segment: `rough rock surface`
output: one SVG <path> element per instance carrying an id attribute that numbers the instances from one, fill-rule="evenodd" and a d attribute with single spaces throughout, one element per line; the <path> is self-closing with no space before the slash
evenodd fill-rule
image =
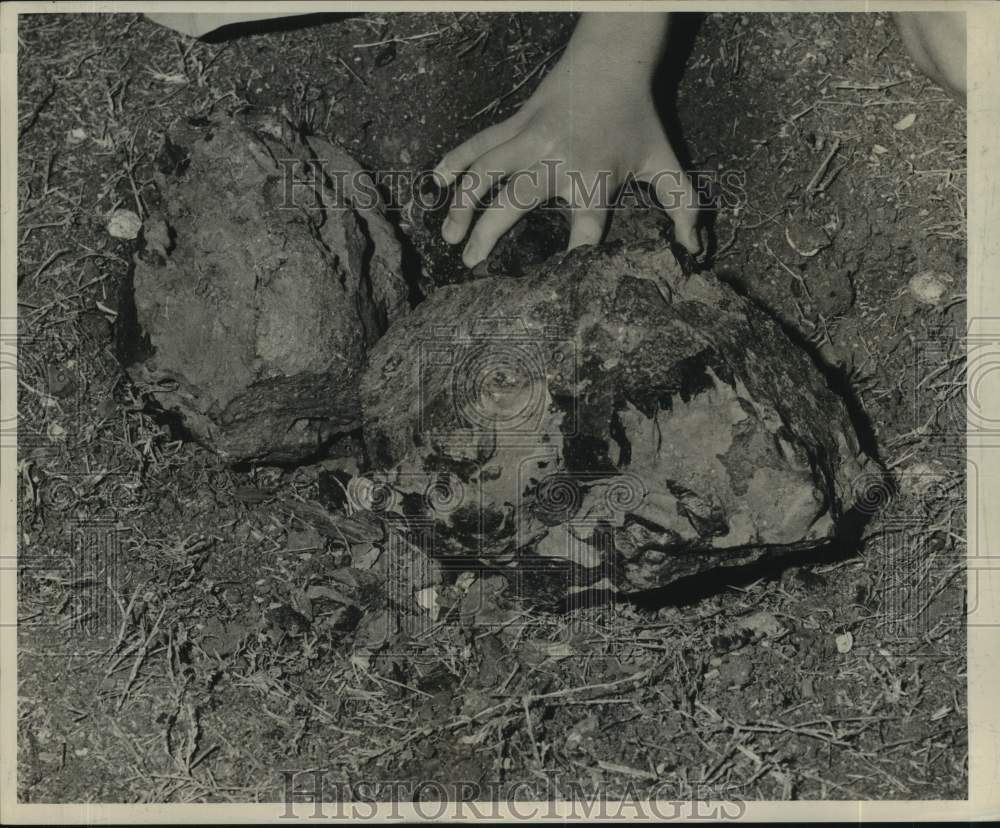
<path id="1" fill-rule="evenodd" d="M 130 375 L 151 390 L 163 408 L 180 414 L 187 429 L 230 461 L 294 461 L 314 453 L 336 434 L 358 429 L 361 422 L 356 389 L 366 353 L 390 323 L 408 309 L 406 284 L 401 274 L 401 249 L 377 205 L 351 201 L 358 165 L 332 145 L 319 141 L 314 150 L 231 120 L 187 120 L 173 126 L 157 159 L 158 204 L 144 223 L 142 244 L 134 266 L 134 317 L 123 328 L 132 348 Z M 336 188 L 329 174 L 348 174 Z"/>
<path id="2" fill-rule="evenodd" d="M 618 587 L 641 591 L 720 565 L 749 563 L 769 552 L 816 548 L 836 536 L 838 520 L 856 503 L 855 482 L 865 463 L 846 409 L 805 354 L 769 318 L 711 275 L 684 275 L 669 250 L 660 244 L 629 249 L 582 248 L 522 279 L 490 278 L 440 289 L 388 332 L 373 350 L 361 385 L 365 440 L 375 472 L 358 505 L 407 517 L 433 529 L 437 549 L 499 560 L 563 559 L 579 587 L 607 578 Z"/>

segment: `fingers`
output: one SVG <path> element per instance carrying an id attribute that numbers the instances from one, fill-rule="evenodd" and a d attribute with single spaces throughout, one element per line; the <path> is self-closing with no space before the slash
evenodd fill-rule
<path id="1" fill-rule="evenodd" d="M 603 237 L 606 225 L 608 212 L 606 209 L 576 208 L 571 210 L 571 227 L 568 248 L 570 250 L 583 245 L 597 245 Z"/>
<path id="2" fill-rule="evenodd" d="M 694 189 L 688 176 L 683 172 L 676 156 L 669 145 L 665 145 L 657 154 L 644 171 L 638 176 L 639 180 L 651 184 L 658 200 L 673 221 L 675 230 L 675 237 L 691 254 L 696 254 L 701 250 L 697 232 L 698 204 Z"/>
<path id="3" fill-rule="evenodd" d="M 543 174 L 538 167 L 515 173 L 493 201 L 482 213 L 471 234 L 462 256 L 465 265 L 471 269 L 488 256 L 499 239 L 525 215 L 548 199 L 549 194 Z"/>
<path id="4" fill-rule="evenodd" d="M 442 227 L 442 237 L 449 243 L 456 244 L 466 236 L 473 219 L 477 205 L 487 196 L 498 183 L 510 173 L 518 169 L 522 153 L 520 143 L 516 141 L 509 141 L 495 148 L 476 160 L 468 167 L 459 183 L 454 195 L 452 206 Z"/>
<path id="5" fill-rule="evenodd" d="M 500 238 L 529 212 L 551 198 L 555 194 L 542 169 L 537 167 L 515 174 L 490 205 L 482 213 L 463 252 L 463 263 L 471 269 L 488 256 Z M 597 244 L 602 240 L 606 226 L 608 213 L 606 206 L 569 208 L 571 227 L 568 249 L 590 244 Z"/>
<path id="6" fill-rule="evenodd" d="M 516 135 L 522 125 L 519 113 L 504 121 L 483 130 L 446 154 L 434 169 L 433 174 L 442 188 L 448 188 L 476 160 L 494 148 L 508 141 Z"/>

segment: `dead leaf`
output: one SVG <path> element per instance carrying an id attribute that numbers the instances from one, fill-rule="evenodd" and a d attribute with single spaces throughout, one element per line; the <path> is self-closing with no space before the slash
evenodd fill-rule
<path id="1" fill-rule="evenodd" d="M 382 552 L 382 548 L 370 543 L 361 543 L 351 548 L 351 561 L 352 567 L 361 570 L 370 570 L 375 566 Z"/>
<path id="2" fill-rule="evenodd" d="M 287 538 L 286 549 L 291 552 L 299 552 L 322 549 L 324 545 L 323 537 L 314 526 L 307 526 L 300 530 L 289 530 Z"/>
<path id="3" fill-rule="evenodd" d="M 365 616 L 358 628 L 355 638 L 356 646 L 371 650 L 376 650 L 387 645 L 395 634 L 398 628 L 393 614 L 389 610 L 384 609 Z"/>
<path id="4" fill-rule="evenodd" d="M 353 605 L 356 603 L 354 599 L 344 592 L 334 587 L 323 585 L 313 585 L 308 588 L 305 593 L 309 600 L 315 600 L 318 598 L 325 598 L 346 605 Z"/>

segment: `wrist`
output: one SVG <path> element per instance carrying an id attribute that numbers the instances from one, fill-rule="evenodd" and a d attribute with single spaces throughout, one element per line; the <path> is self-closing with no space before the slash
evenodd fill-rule
<path id="1" fill-rule="evenodd" d="M 612 81 L 616 79 L 625 82 L 649 82 L 664 52 L 670 24 L 670 13 L 624 13 L 595 12 L 582 14 L 561 62 L 574 72 L 585 71 L 589 76 L 598 73 Z"/>

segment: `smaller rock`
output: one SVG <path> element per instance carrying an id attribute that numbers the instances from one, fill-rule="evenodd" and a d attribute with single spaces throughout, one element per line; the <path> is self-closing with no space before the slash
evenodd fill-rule
<path id="1" fill-rule="evenodd" d="M 71 147 L 74 147 L 84 142 L 87 138 L 87 132 L 82 128 L 78 127 L 69 131 L 66 135 L 66 144 Z"/>
<path id="2" fill-rule="evenodd" d="M 914 299 L 923 304 L 930 305 L 937 305 L 948 291 L 953 280 L 951 276 L 945 273 L 931 270 L 925 270 L 913 277 L 909 283 L 909 290 Z"/>
<path id="3" fill-rule="evenodd" d="M 422 608 L 428 612 L 432 621 L 436 621 L 440 612 L 436 587 L 429 586 L 416 592 L 414 596 L 417 604 Z"/>
<path id="4" fill-rule="evenodd" d="M 810 258 L 816 255 L 823 249 L 830 245 L 830 239 L 822 229 L 804 221 L 790 223 L 785 229 L 785 237 L 788 244 L 796 253 L 803 257 Z"/>
<path id="5" fill-rule="evenodd" d="M 853 635 L 849 631 L 836 636 L 835 640 L 837 651 L 842 654 L 850 652 L 853 647 Z"/>
<path id="6" fill-rule="evenodd" d="M 738 620 L 738 627 L 749 631 L 759 636 L 776 637 L 785 632 L 785 629 L 774 615 L 766 611 L 757 611 Z"/>
<path id="7" fill-rule="evenodd" d="M 142 222 L 139 216 L 130 210 L 119 209 L 112 212 L 108 219 L 107 226 L 108 233 L 115 238 L 125 240 L 132 240 L 136 239 L 142 226 Z"/>

